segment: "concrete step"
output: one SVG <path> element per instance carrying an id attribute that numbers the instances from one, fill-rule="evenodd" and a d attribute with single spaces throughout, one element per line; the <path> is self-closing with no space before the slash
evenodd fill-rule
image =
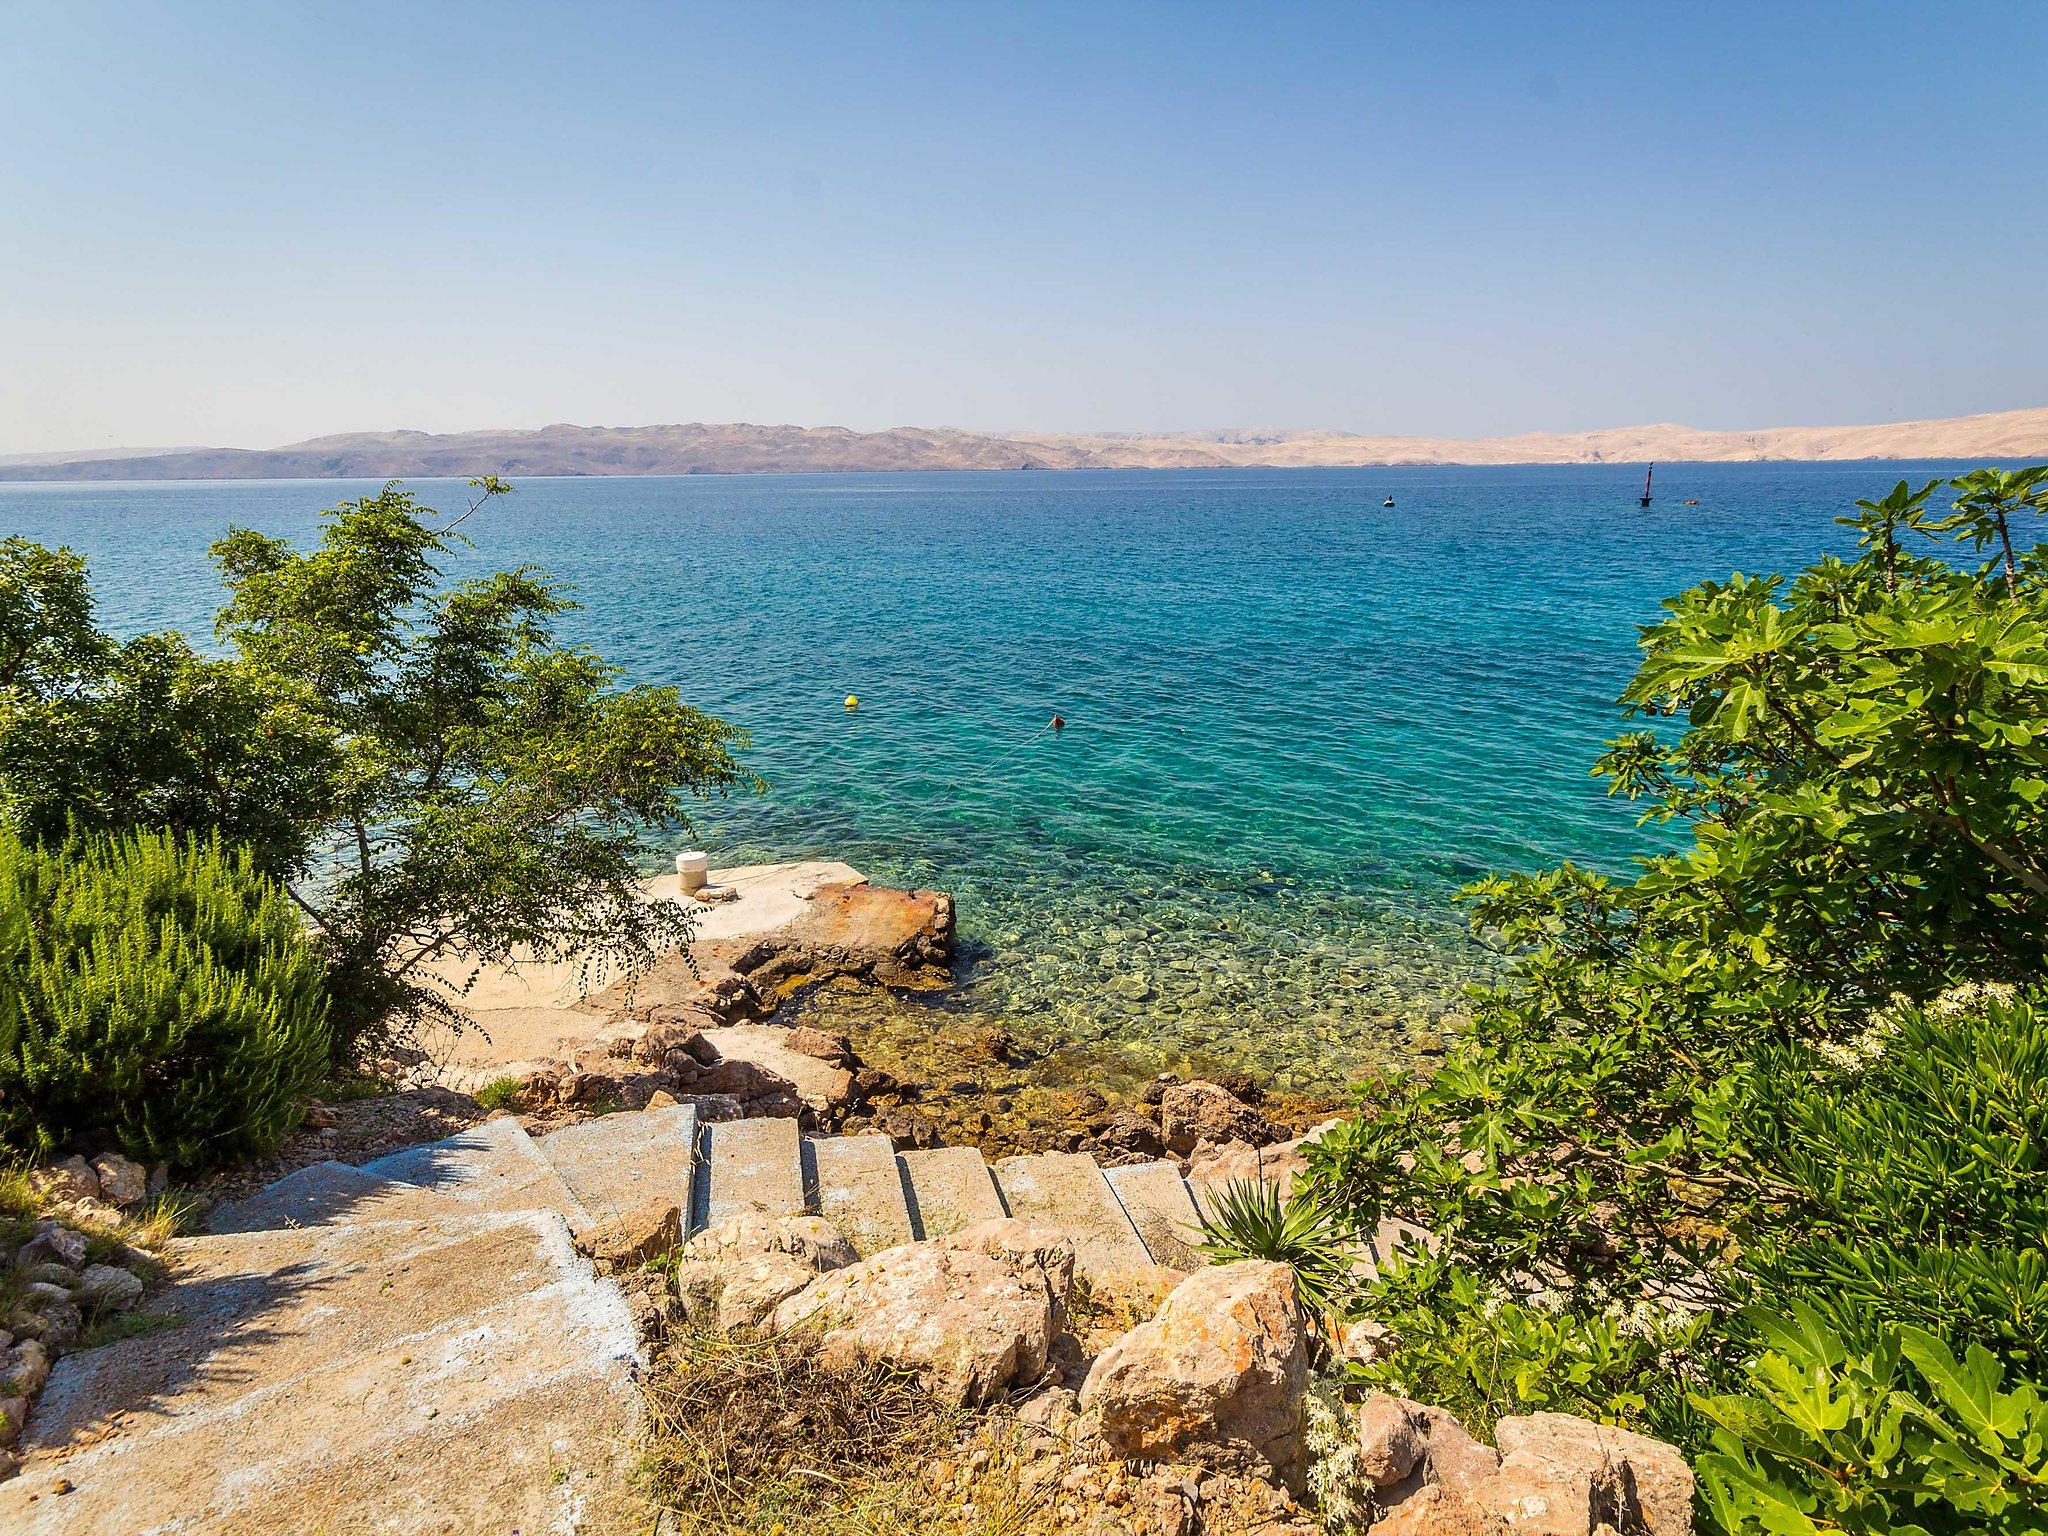
<path id="1" fill-rule="evenodd" d="M 244 1394 L 256 1384 L 279 1382 L 359 1356 L 400 1333 L 423 1334 L 550 1282 L 560 1258 L 536 1238 L 536 1222 L 552 1218 L 550 1213 L 512 1213 L 443 1221 L 350 1224 L 183 1240 L 167 1251 L 177 1278 L 150 1306 L 153 1312 L 182 1319 L 178 1327 L 63 1357 L 37 1405 L 34 1433 L 40 1445 L 54 1450 L 93 1436 L 110 1404 L 120 1406 L 124 1435 L 139 1435 Z"/>
<path id="2" fill-rule="evenodd" d="M 414 1224 L 322 1228 L 195 1240 L 192 1279 L 179 1282 L 168 1305 L 197 1307 L 181 1327 L 61 1359 L 28 1427 L 22 1475 L 0 1486 L 0 1529 L 23 1536 L 85 1536 L 105 1532 L 414 1532 L 593 1531 L 591 1494 L 627 1479 L 638 1422 L 635 1334 L 623 1299 L 576 1255 L 561 1215 L 534 1211 L 471 1222 L 469 1233 L 422 1248 L 425 1230 Z M 254 1268 L 297 1253 L 281 1269 Z M 385 1262 L 356 1267 L 380 1248 Z"/>
<path id="3" fill-rule="evenodd" d="M 1209 1260 L 1197 1247 L 1202 1240 L 1197 1208 L 1176 1164 L 1164 1161 L 1106 1168 L 1102 1171 L 1156 1263 L 1188 1272 L 1205 1266 Z"/>
<path id="4" fill-rule="evenodd" d="M 1079 1153 L 1045 1153 L 1005 1158 L 994 1165 L 994 1176 L 1010 1214 L 1064 1234 L 1074 1244 L 1077 1269 L 1092 1279 L 1101 1280 L 1117 1274 L 1149 1268 L 1153 1260 L 1128 1215 L 1093 1159 Z"/>
<path id="5" fill-rule="evenodd" d="M 590 1223 L 589 1214 L 515 1119 L 508 1116 L 483 1122 L 442 1141 L 409 1148 L 362 1165 L 364 1173 L 415 1185 L 439 1198 L 439 1207 L 453 1215 L 538 1209 L 556 1212 L 576 1230 Z M 396 1214 L 417 1215 L 417 1203 L 401 1193 L 368 1198 L 352 1211 L 349 1219 L 375 1219 Z"/>
<path id="6" fill-rule="evenodd" d="M 800 1156 L 800 1132 L 795 1118 L 774 1118 L 713 1122 L 701 1127 L 691 1232 L 699 1231 L 747 1208 L 757 1209 L 771 1215 L 801 1215 L 807 1208 Z"/>
<path id="7" fill-rule="evenodd" d="M 208 1230 L 219 1235 L 374 1219 L 369 1208 L 382 1204 L 384 1219 L 403 1218 L 404 1197 L 411 1196 L 423 1207 L 431 1203 L 431 1196 L 417 1186 L 382 1177 L 339 1162 L 328 1161 L 301 1168 L 235 1204 L 216 1208 L 206 1220 Z"/>
<path id="8" fill-rule="evenodd" d="M 862 1258 L 915 1239 L 902 1173 L 889 1137 L 877 1133 L 811 1140 L 803 1144 L 806 1184 L 817 1193 L 814 1204 L 819 1215 L 831 1220 Z"/>
<path id="9" fill-rule="evenodd" d="M 1007 1214 L 989 1169 L 980 1152 L 972 1147 L 957 1146 L 901 1153 L 897 1158 L 909 1194 L 910 1214 L 916 1236 L 922 1240 L 945 1236 L 982 1221 L 1001 1218 Z"/>
<path id="10" fill-rule="evenodd" d="M 538 1149 L 595 1221 L 631 1213 L 657 1201 L 673 1202 L 683 1214 L 690 1212 L 695 1156 L 697 1116 L 695 1104 L 636 1112 L 610 1114 L 551 1133 L 539 1139 Z"/>

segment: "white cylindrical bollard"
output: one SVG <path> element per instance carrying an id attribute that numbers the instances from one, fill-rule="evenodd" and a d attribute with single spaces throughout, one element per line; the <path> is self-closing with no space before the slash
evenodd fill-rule
<path id="1" fill-rule="evenodd" d="M 686 894 L 694 893 L 704 888 L 708 879 L 708 854 L 703 851 L 692 850 L 677 853 L 675 861 L 680 890 Z"/>

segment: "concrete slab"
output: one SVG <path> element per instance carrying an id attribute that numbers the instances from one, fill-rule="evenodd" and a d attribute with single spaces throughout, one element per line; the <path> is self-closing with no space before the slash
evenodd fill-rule
<path id="1" fill-rule="evenodd" d="M 308 1368 L 260 1336 L 225 1370 L 206 1330 L 175 1330 L 158 1338 L 185 1336 L 191 1378 L 210 1378 L 216 1389 L 140 1407 L 117 1399 L 117 1377 L 104 1375 L 94 1429 L 51 1447 L 40 1411 L 26 1443 L 32 1454 L 19 1477 L 0 1486 L 0 1528 L 24 1536 L 95 1536 L 104 1532 L 192 1533 L 377 1532 L 475 1536 L 509 1530 L 598 1533 L 596 1490 L 624 1488 L 637 1447 L 636 1346 L 630 1316 L 616 1288 L 597 1280 L 576 1253 L 560 1216 L 534 1212 L 499 1220 L 491 1253 L 469 1239 L 414 1258 L 410 1287 L 354 1286 L 345 1305 L 301 1311 L 307 1334 L 356 1328 L 360 1348 L 318 1352 L 323 1363 Z M 440 1305 L 442 1319 L 420 1328 L 422 1303 Z M 61 1361 L 59 1370 L 77 1374 L 90 1352 Z"/>
<path id="2" fill-rule="evenodd" d="M 428 967 L 430 974 L 460 996 L 460 1008 L 479 1029 L 428 1029 L 422 1042 L 444 1083 L 469 1091 L 503 1074 L 515 1063 L 561 1059 L 584 1047 L 605 1021 L 602 1015 L 583 1008 L 585 971 L 577 959 L 548 960 L 529 954 L 475 971 L 469 962 L 453 959 Z M 773 933 L 801 917 L 822 885 L 866 882 L 860 871 L 839 861 L 802 861 L 713 869 L 710 883 L 735 894 L 716 904 L 691 903 L 698 940 L 743 940 Z M 677 879 L 671 872 L 641 882 L 646 900 L 678 898 Z"/>
<path id="3" fill-rule="evenodd" d="M 282 1247 L 199 1239 L 172 1251 L 178 1279 L 150 1304 L 153 1312 L 182 1319 L 180 1326 L 60 1358 L 38 1403 L 30 1433 L 39 1447 L 55 1450 L 98 1439 L 117 1421 L 122 1437 L 138 1437 L 246 1394 L 257 1387 L 350 1361 L 530 1292 L 556 1278 L 559 1260 L 539 1239 L 544 1212 L 457 1219 L 452 1230 L 421 1222 L 324 1229 L 354 1234 L 353 1241 L 303 1244 L 294 1252 Z"/>
<path id="4" fill-rule="evenodd" d="M 801 1166 L 799 1127 L 793 1117 L 714 1122 L 699 1129 L 700 1155 L 691 1232 L 699 1231 L 745 1209 L 757 1209 L 771 1215 L 798 1215 L 807 1209 Z"/>
<path id="5" fill-rule="evenodd" d="M 1192 1196 L 1176 1165 L 1168 1161 L 1106 1168 L 1103 1173 L 1157 1264 L 1190 1272 L 1210 1262 L 1198 1246 L 1202 1239 L 1197 1210 Z"/>
<path id="6" fill-rule="evenodd" d="M 1152 1258 L 1094 1159 L 1079 1153 L 1045 1153 L 1005 1158 L 994 1165 L 994 1176 L 1011 1215 L 1060 1232 L 1074 1244 L 1077 1269 L 1095 1279 L 1152 1267 Z"/>
<path id="7" fill-rule="evenodd" d="M 870 1133 L 805 1142 L 807 1182 L 815 1189 L 817 1213 L 833 1222 L 862 1259 L 915 1239 L 902 1175 L 889 1137 Z"/>
<path id="8" fill-rule="evenodd" d="M 800 861 L 712 870 L 709 883 L 736 893 L 732 899 L 696 911 L 695 939 L 716 940 L 753 937 L 774 932 L 801 917 L 815 894 L 825 884 L 863 884 L 867 878 L 852 866 L 838 861 Z M 673 899 L 678 895 L 676 877 L 667 873 L 645 882 L 650 897 Z"/>
<path id="9" fill-rule="evenodd" d="M 681 1213 L 690 1212 L 697 1124 L 694 1104 L 667 1108 L 607 1115 L 554 1132 L 539 1139 L 537 1148 L 595 1221 L 630 1213 L 656 1201 L 674 1202 Z"/>
<path id="10" fill-rule="evenodd" d="M 307 1226 L 364 1219 L 362 1212 L 372 1202 L 419 1191 L 415 1187 L 331 1160 L 297 1170 L 238 1203 L 215 1209 L 205 1222 L 209 1232 L 224 1234 Z"/>
<path id="11" fill-rule="evenodd" d="M 985 1220 L 1002 1218 L 1007 1213 L 985 1160 L 976 1148 L 957 1146 L 898 1154 L 910 1198 L 911 1215 L 917 1237 L 925 1239 L 944 1236 Z"/>
<path id="12" fill-rule="evenodd" d="M 438 1205 L 450 1214 L 539 1209 L 557 1212 L 577 1230 L 590 1222 L 589 1214 L 514 1118 L 489 1120 L 444 1140 L 402 1150 L 361 1166 L 362 1172 L 415 1185 L 438 1198 Z M 377 1219 L 385 1215 L 419 1214 L 417 1197 L 395 1192 L 365 1200 L 358 1209 L 360 1219 Z"/>

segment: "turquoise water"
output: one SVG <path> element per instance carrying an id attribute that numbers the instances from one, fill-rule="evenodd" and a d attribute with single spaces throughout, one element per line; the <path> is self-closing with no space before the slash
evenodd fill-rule
<path id="1" fill-rule="evenodd" d="M 750 728 L 766 796 L 706 807 L 697 834 L 720 862 L 819 855 L 846 858 L 879 880 L 954 889 L 970 960 L 964 1005 L 1049 1041 L 1081 1044 L 1134 1067 L 1250 1064 L 1295 1087 L 1321 1088 L 1457 1024 L 1458 986 L 1484 969 L 1448 897 L 1479 872 L 1571 859 L 1619 868 L 1650 839 L 1588 774 L 1659 598 L 1705 577 L 1794 566 L 1847 542 L 1832 517 L 1922 466 L 1852 465 L 1667 466 L 1653 515 L 1636 513 L 1639 467 L 535 479 L 472 520 L 475 566 L 538 562 L 572 585 L 585 606 L 564 626 L 643 680 L 678 683 L 691 701 Z M 231 522 L 303 537 L 325 505 L 372 487 L 335 482 L 0 487 L 0 526 L 89 554 L 106 625 L 124 632 L 177 625 L 205 635 L 219 597 L 204 549 Z M 454 507 L 459 485 L 418 482 L 424 500 Z"/>

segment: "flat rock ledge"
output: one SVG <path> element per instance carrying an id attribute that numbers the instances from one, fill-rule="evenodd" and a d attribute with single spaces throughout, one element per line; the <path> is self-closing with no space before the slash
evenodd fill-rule
<path id="1" fill-rule="evenodd" d="M 881 1074 L 865 1073 L 844 1037 L 767 1021 L 794 996 L 812 986 L 847 978 L 896 990 L 933 990 L 950 985 L 955 928 L 953 899 L 946 892 L 898 890 L 872 885 L 846 869 L 848 878 L 794 887 L 788 901 L 772 910 L 780 925 L 765 933 L 714 934 L 659 959 L 646 973 L 596 992 L 573 1005 L 582 1025 L 558 1058 L 502 1064 L 495 1072 L 520 1079 L 526 1103 L 538 1109 L 616 1105 L 641 1108 L 656 1094 L 694 1098 L 708 1118 L 782 1115 L 825 1126 L 872 1091 L 895 1086 Z"/>

